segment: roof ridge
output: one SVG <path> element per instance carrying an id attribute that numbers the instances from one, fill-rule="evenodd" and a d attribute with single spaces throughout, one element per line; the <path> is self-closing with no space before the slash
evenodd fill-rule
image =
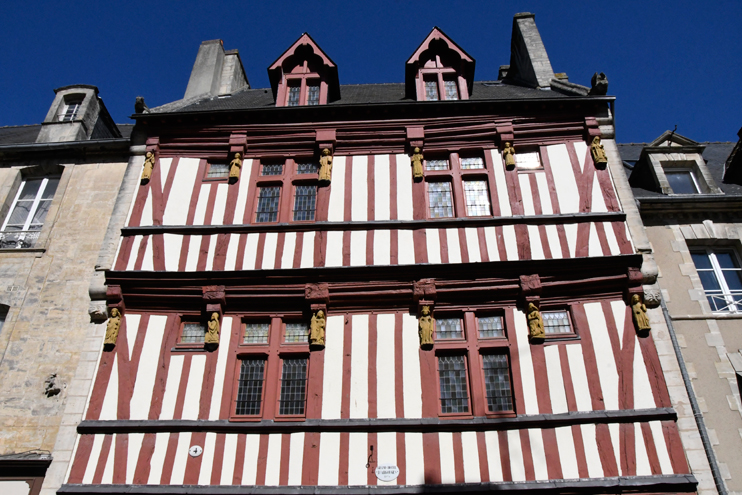
<path id="1" fill-rule="evenodd" d="M 42 123 L 38 123 L 34 124 L 16 125 L 14 125 L 0 126 L 0 129 L 13 128 L 29 127 L 36 126 L 40 126 L 41 124 Z"/>

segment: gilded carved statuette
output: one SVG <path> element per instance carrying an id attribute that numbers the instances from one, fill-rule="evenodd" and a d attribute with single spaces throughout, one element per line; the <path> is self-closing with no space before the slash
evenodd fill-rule
<path id="1" fill-rule="evenodd" d="M 325 147 L 322 151 L 322 155 L 319 161 L 320 166 L 319 173 L 319 182 L 324 184 L 328 184 L 331 182 L 332 172 L 333 158 L 329 149 Z"/>
<path id="2" fill-rule="evenodd" d="M 219 319 L 219 313 L 213 311 L 211 318 L 207 324 L 207 330 L 204 341 L 207 346 L 216 347 L 219 343 L 220 326 Z"/>
<path id="3" fill-rule="evenodd" d="M 508 170 L 513 170 L 515 167 L 515 150 L 513 146 L 512 146 L 510 142 L 506 142 L 504 147 L 502 151 L 502 155 L 504 159 L 506 168 Z"/>
<path id="4" fill-rule="evenodd" d="M 155 163 L 155 159 L 154 155 L 151 151 L 147 151 L 145 157 L 144 165 L 142 174 L 141 178 L 141 182 L 143 185 L 148 183 L 151 177 L 152 173 Z"/>
<path id="5" fill-rule="evenodd" d="M 104 346 L 108 348 L 113 348 L 116 344 L 119 332 L 121 321 L 121 314 L 118 308 L 112 308 L 110 312 L 110 316 L 108 320 L 104 342 Z"/>
<path id="6" fill-rule="evenodd" d="M 650 322 L 646 313 L 647 309 L 645 304 L 642 301 L 639 295 L 635 294 L 631 298 L 631 304 L 634 322 L 635 322 L 637 330 L 641 332 L 651 330 Z"/>
<path id="7" fill-rule="evenodd" d="M 325 334 L 326 320 L 324 311 L 320 309 L 312 316 L 310 324 L 310 346 L 325 347 Z"/>
<path id="8" fill-rule="evenodd" d="M 235 153 L 234 159 L 230 162 L 229 183 L 236 183 L 240 176 L 240 172 L 242 165 L 241 153 Z"/>
<path id="9" fill-rule="evenodd" d="M 527 318 L 529 329 L 529 335 L 530 339 L 541 339 L 545 338 L 545 334 L 542 316 L 534 303 L 528 303 Z"/>
<path id="10" fill-rule="evenodd" d="M 423 172 L 423 165 L 422 163 L 423 159 L 423 155 L 419 147 L 415 147 L 412 154 L 411 158 L 411 162 L 413 170 L 413 178 L 416 183 L 422 180 L 424 175 Z"/>
<path id="11" fill-rule="evenodd" d="M 419 319 L 419 333 L 420 347 L 423 349 L 431 349 L 434 343 L 434 334 L 435 324 L 431 314 L 430 306 L 422 306 L 421 315 Z"/>
<path id="12" fill-rule="evenodd" d="M 601 140 L 599 136 L 595 136 L 591 144 L 591 152 L 596 168 L 602 169 L 606 167 L 607 163 L 607 156 L 605 152 L 604 147 L 601 143 Z"/>

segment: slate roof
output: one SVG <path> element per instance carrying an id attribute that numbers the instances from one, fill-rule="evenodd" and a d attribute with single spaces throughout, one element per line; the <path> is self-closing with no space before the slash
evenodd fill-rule
<path id="1" fill-rule="evenodd" d="M 698 144 L 706 146 L 702 155 L 707 164 L 708 169 L 717 185 L 726 195 L 737 196 L 742 196 L 742 186 L 734 184 L 726 184 L 722 182 L 725 163 L 735 145 L 733 142 L 704 142 Z M 617 144 L 618 150 L 624 163 L 624 169 L 628 177 L 631 175 L 633 163 L 639 160 L 641 152 L 644 147 L 649 145 L 649 143 L 630 143 L 628 144 Z M 667 197 L 661 193 L 641 188 L 632 187 L 634 197 L 638 199 L 646 198 Z"/>
<path id="2" fill-rule="evenodd" d="M 261 89 L 243 89 L 229 96 L 197 98 L 186 100 L 181 100 L 150 109 L 151 113 L 199 112 L 268 108 L 276 108 L 271 88 Z M 328 103 L 328 106 L 363 104 L 382 104 L 411 102 L 415 100 L 405 98 L 405 83 L 383 83 L 374 84 L 340 85 L 341 99 Z M 503 83 L 499 81 L 475 81 L 470 99 L 483 101 L 566 98 L 570 97 L 556 91 L 530 88 Z M 422 105 L 430 102 L 421 102 Z"/>
<path id="3" fill-rule="evenodd" d="M 33 124 L 35 125 L 12 126 L 0 127 L 0 146 L 6 145 L 23 144 L 34 144 L 41 128 L 41 124 Z M 116 124 L 123 138 L 129 138 L 135 124 Z"/>

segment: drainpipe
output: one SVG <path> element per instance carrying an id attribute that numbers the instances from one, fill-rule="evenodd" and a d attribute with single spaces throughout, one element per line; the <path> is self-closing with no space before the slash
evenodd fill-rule
<path id="1" fill-rule="evenodd" d="M 696 421 L 703 446 L 711 468 L 712 474 L 717 490 L 720 495 L 727 495 L 727 491 L 717 463 L 716 457 L 709 439 L 704 420 L 697 401 L 686 366 L 684 362 L 674 329 L 671 318 L 663 297 L 660 297 L 661 305 L 669 333 L 678 362 L 693 413 Z"/>

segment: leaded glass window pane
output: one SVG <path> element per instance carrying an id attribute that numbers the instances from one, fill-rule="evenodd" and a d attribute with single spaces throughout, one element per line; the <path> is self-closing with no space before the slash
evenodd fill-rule
<path id="1" fill-rule="evenodd" d="M 484 159 L 481 157 L 467 157 L 461 159 L 461 168 L 466 170 L 473 169 L 485 169 Z"/>
<path id="2" fill-rule="evenodd" d="M 544 325 L 544 330 L 547 334 L 570 333 L 572 332 L 569 320 L 569 315 L 567 311 L 550 311 L 546 312 L 541 312 Z"/>
<path id="3" fill-rule="evenodd" d="M 517 169 L 538 169 L 542 168 L 540 157 L 538 152 L 528 152 L 520 153 L 520 152 L 515 154 L 515 160 Z"/>
<path id="4" fill-rule="evenodd" d="M 442 413 L 465 413 L 469 412 L 468 399 L 468 391 L 465 361 L 465 357 L 461 355 L 456 356 L 440 356 L 438 359 L 439 367 L 440 397 Z"/>
<path id="5" fill-rule="evenodd" d="M 450 182 L 428 182 L 428 194 L 430 214 L 432 218 L 442 218 L 453 217 L 453 202 Z"/>
<path id="6" fill-rule="evenodd" d="M 489 317 L 481 317 L 477 318 L 479 338 L 496 338 L 505 336 L 504 331 L 503 320 L 501 316 L 491 316 Z"/>
<path id="7" fill-rule="evenodd" d="M 436 334 L 435 339 L 463 339 L 464 337 L 461 319 L 457 318 L 435 318 Z"/>
<path id="8" fill-rule="evenodd" d="M 509 411 L 513 410 L 512 397 L 510 382 L 508 360 L 506 355 L 502 354 L 487 354 L 482 356 L 485 385 L 486 393 L 487 405 L 489 412 Z"/>
<path id="9" fill-rule="evenodd" d="M 245 329 L 243 343 L 250 344 L 255 344 L 268 343 L 268 339 L 270 323 L 266 322 L 251 322 L 245 324 Z"/>
<path id="10" fill-rule="evenodd" d="M 296 221 L 315 220 L 315 217 L 317 185 L 298 185 L 295 190 L 294 211 L 293 219 Z"/>
<path id="11" fill-rule="evenodd" d="M 468 216 L 485 216 L 491 214 L 490 203 L 487 181 L 464 181 L 463 183 L 464 187 L 466 206 Z"/>
<path id="12" fill-rule="evenodd" d="M 438 90 L 438 86 L 437 81 L 424 81 L 425 87 L 426 100 L 431 101 L 435 101 L 439 100 Z"/>
<path id="13" fill-rule="evenodd" d="M 300 99 L 300 93 L 301 89 L 300 86 L 290 86 L 288 95 L 287 106 L 298 106 Z"/>
<path id="14" fill-rule="evenodd" d="M 459 100 L 459 95 L 456 81 L 452 80 L 445 80 L 444 83 L 446 98 L 446 100 Z"/>
<path id="15" fill-rule="evenodd" d="M 284 359 L 281 380 L 281 388 L 279 404 L 279 415 L 303 415 L 305 409 L 307 358 L 293 358 L 291 359 Z"/>
<path id="16" fill-rule="evenodd" d="M 261 175 L 264 176 L 274 176 L 283 174 L 283 163 L 276 163 L 270 164 L 263 164 Z"/>
<path id="17" fill-rule="evenodd" d="M 309 85 L 307 88 L 307 105 L 318 105 L 319 103 L 320 88 L 319 85 Z"/>
<path id="18" fill-rule="evenodd" d="M 425 170 L 449 170 L 449 163 L 447 159 L 435 159 L 433 160 L 425 160 Z"/>
<path id="19" fill-rule="evenodd" d="M 180 343 L 189 344 L 194 343 L 196 344 L 204 342 L 205 338 L 205 328 L 203 324 L 194 322 L 187 322 L 183 324 L 183 329 Z"/>
<path id="20" fill-rule="evenodd" d="M 236 407 L 236 415 L 257 415 L 261 413 L 262 395 L 262 391 L 264 378 L 265 358 L 252 358 L 250 359 L 243 359 L 241 365 Z"/>
<path id="21" fill-rule="evenodd" d="M 319 168 L 317 163 L 311 162 L 306 162 L 302 163 L 297 163 L 297 174 L 314 174 L 318 173 Z"/>
<path id="22" fill-rule="evenodd" d="M 209 165 L 209 170 L 207 174 L 207 178 L 225 178 L 229 176 L 229 165 L 225 163 L 213 163 Z"/>
<path id="23" fill-rule="evenodd" d="M 280 196 L 280 186 L 273 186 L 271 187 L 259 187 L 259 194 L 257 210 L 256 222 L 260 223 L 265 222 L 273 222 L 277 220 L 278 211 Z"/>
<path id="24" fill-rule="evenodd" d="M 284 341 L 287 343 L 304 343 L 308 342 L 309 330 L 308 326 L 304 323 L 298 322 L 291 323 L 285 323 L 285 330 Z"/>

